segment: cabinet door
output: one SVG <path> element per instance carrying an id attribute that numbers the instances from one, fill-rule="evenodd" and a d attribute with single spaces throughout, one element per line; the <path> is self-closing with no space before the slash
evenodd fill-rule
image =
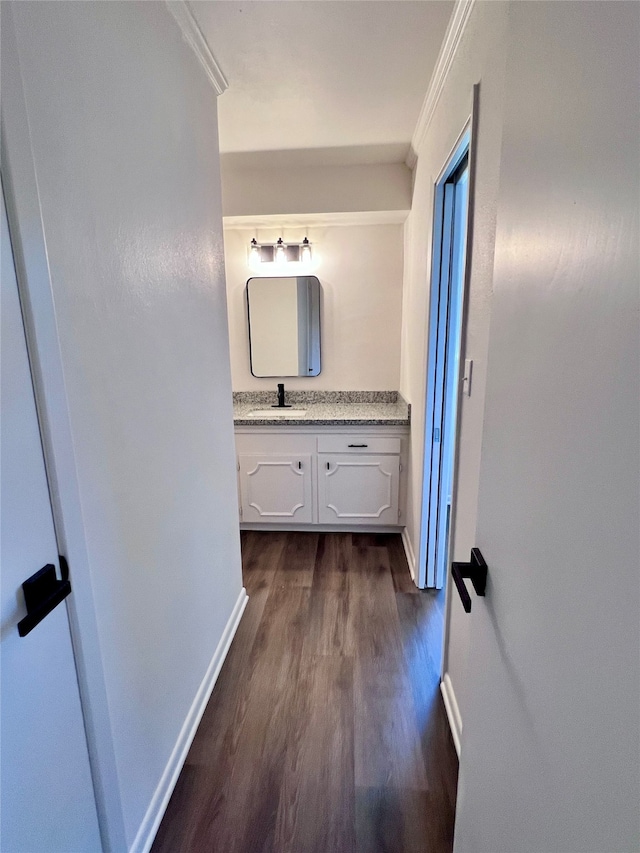
<path id="1" fill-rule="evenodd" d="M 368 456 L 345 454 L 318 454 L 318 479 L 319 523 L 337 524 L 398 525 L 398 508 L 399 456 Z"/>
<path id="2" fill-rule="evenodd" d="M 242 454 L 238 456 L 240 469 L 242 522 L 277 523 L 309 523 L 313 522 L 312 497 L 312 468 L 310 455 L 270 455 Z"/>

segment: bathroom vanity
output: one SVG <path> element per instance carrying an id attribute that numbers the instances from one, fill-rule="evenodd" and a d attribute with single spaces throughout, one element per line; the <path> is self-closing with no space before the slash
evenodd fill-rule
<path id="1" fill-rule="evenodd" d="M 248 392 L 234 395 L 234 409 L 241 527 L 248 529 L 397 530 L 402 527 L 406 492 L 405 472 L 409 435 L 409 407 L 396 392 L 294 392 L 288 395 L 289 409 L 271 409 L 274 395 Z"/>

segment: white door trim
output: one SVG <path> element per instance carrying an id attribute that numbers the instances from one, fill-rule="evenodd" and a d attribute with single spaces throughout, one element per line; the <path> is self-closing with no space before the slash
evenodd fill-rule
<path id="1" fill-rule="evenodd" d="M 470 286 L 470 277 L 473 236 L 473 224 L 475 189 L 475 179 L 477 156 L 477 142 L 478 134 L 480 83 L 473 85 L 472 113 L 470 119 L 468 204 L 466 252 L 464 278 L 464 290 L 461 309 L 460 354 L 460 364 L 463 364 L 466 354 L 466 337 L 468 317 L 468 297 Z M 461 429 L 462 407 L 460 403 L 462 388 L 460 388 L 456 416 L 456 438 L 453 462 L 450 519 L 448 541 L 448 551 L 451 558 L 453 557 L 453 547 L 455 540 L 455 534 L 459 465 L 459 438 Z M 448 666 L 447 658 L 450 629 L 452 584 L 445 582 L 445 610 L 441 665 L 441 678 L 447 672 Z"/>
<path id="2" fill-rule="evenodd" d="M 468 150 L 469 162 L 469 191 L 467 211 L 467 232 L 461 310 L 460 361 L 464 359 L 464 344 L 469 267 L 468 261 L 472 240 L 471 221 L 474 154 L 474 139 L 477 86 L 473 86 L 473 112 L 465 124 L 435 183 L 431 269 L 427 345 L 427 361 L 425 367 L 426 390 L 425 395 L 425 429 L 423 455 L 420 518 L 420 530 L 418 546 L 417 585 L 421 588 L 435 585 L 435 577 L 429 577 L 427 564 L 428 552 L 429 500 L 425 494 L 427 462 L 432 456 L 433 390 L 431 386 L 431 368 L 435 358 L 436 341 L 432 326 L 433 322 L 434 288 L 440 282 L 442 223 L 446 179 L 454 172 L 462 158 L 462 153 Z M 458 404 L 457 414 L 453 472 L 454 489 L 452 493 L 451 513 L 452 525 L 455 512 L 455 486 L 458 450 L 457 445 L 460 408 Z"/>
<path id="3" fill-rule="evenodd" d="M 2 87 L 1 124 L 3 157 L 2 172 L 22 306 L 51 495 L 58 550 L 67 557 L 71 571 L 74 595 L 67 601 L 102 841 L 105 851 L 126 850 L 123 814 L 102 663 L 100 639 L 93 599 L 91 571 L 86 544 L 81 500 L 65 382 L 38 186 L 14 29 L 11 4 L 7 3 L 2 8 L 2 42 L 1 63 Z"/>

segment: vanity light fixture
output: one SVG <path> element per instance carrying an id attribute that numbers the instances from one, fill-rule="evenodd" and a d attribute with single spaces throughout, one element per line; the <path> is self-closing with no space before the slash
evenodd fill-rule
<path id="1" fill-rule="evenodd" d="M 285 243 L 281 236 L 275 243 L 259 243 L 256 238 L 251 239 L 249 250 L 249 265 L 254 269 L 265 263 L 275 263 L 279 265 L 285 265 L 289 263 L 310 265 L 312 259 L 311 244 L 306 236 L 301 243 Z"/>
<path id="2" fill-rule="evenodd" d="M 286 247 L 286 261 L 295 263 L 300 261 L 300 246 L 296 244 L 288 244 Z"/>

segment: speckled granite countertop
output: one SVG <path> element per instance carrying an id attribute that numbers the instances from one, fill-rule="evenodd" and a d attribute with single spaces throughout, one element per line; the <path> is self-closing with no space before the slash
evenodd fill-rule
<path id="1" fill-rule="evenodd" d="M 305 409 L 305 414 L 298 417 L 278 417 L 278 410 L 274 409 L 273 416 L 250 416 L 251 411 L 271 408 L 276 399 L 275 392 L 234 392 L 234 424 L 240 426 L 291 425 L 335 425 L 339 426 L 360 425 L 410 425 L 410 407 L 398 392 L 314 392 L 296 391 L 286 392 L 286 402 L 296 409 Z"/>

